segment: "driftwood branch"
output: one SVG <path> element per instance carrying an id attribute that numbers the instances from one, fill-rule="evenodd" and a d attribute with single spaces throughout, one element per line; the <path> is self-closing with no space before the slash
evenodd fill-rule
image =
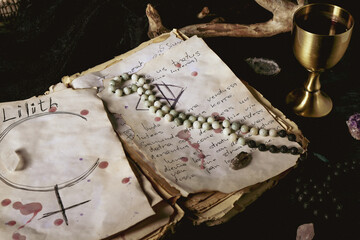
<path id="1" fill-rule="evenodd" d="M 247 25 L 243 24 L 238 24 L 213 22 L 191 25 L 178 29 L 183 33 L 189 37 L 195 35 L 202 37 L 217 37 L 221 36 L 234 37 L 268 37 L 290 31 L 292 27 L 292 20 L 294 12 L 300 7 L 304 5 L 304 0 L 297 0 L 297 4 L 287 0 L 255 0 L 259 5 L 273 14 L 272 19 L 262 23 L 256 23 Z M 149 24 L 148 36 L 151 38 L 155 37 L 170 30 L 163 26 L 160 16 L 156 9 L 153 8 L 151 4 L 147 4 L 146 14 L 148 18 Z"/>

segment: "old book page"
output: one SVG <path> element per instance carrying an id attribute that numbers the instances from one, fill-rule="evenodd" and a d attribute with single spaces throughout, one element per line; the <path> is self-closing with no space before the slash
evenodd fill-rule
<path id="1" fill-rule="evenodd" d="M 148 165 L 152 167 L 155 172 L 162 176 L 173 186 L 180 190 L 184 197 L 191 193 L 207 191 L 217 191 L 229 193 L 266 180 L 275 176 L 294 166 L 298 157 L 290 154 L 263 152 L 248 147 L 230 143 L 227 136 L 213 130 L 206 131 L 194 129 L 186 129 L 152 115 L 142 103 L 139 96 L 135 94 L 117 98 L 108 88 L 109 79 L 104 80 L 105 89 L 98 94 L 106 102 L 110 112 L 117 114 L 122 129 L 118 129 L 122 135 L 126 135 L 129 141 L 133 141 L 146 158 Z M 146 77 L 154 87 L 158 97 L 178 111 L 197 116 L 213 116 L 219 119 L 226 119 L 250 126 L 269 129 L 281 129 L 282 127 L 263 105 L 258 102 L 245 86 L 209 47 L 205 43 L 201 38 L 193 37 L 188 40 L 174 46 L 162 55 L 147 63 L 136 73 Z M 234 170 L 229 166 L 230 161 L 242 150 L 252 154 L 252 163 L 244 169 Z M 243 136 L 261 143 L 299 147 L 298 144 L 279 137 L 271 137 L 253 136 L 249 133 Z M 111 69 L 115 76 L 131 70 L 133 66 L 121 61 Z M 123 86 L 131 85 L 130 81 Z"/>
<path id="2" fill-rule="evenodd" d="M 83 239 L 101 239 L 127 229 L 139 222 L 155 214 L 128 162 L 120 142 L 105 112 L 102 101 L 97 97 L 95 89 L 78 90 L 66 89 L 56 91 L 46 95 L 16 102 L 0 103 L 0 203 L 0 236 L 5 239 L 64 239 L 68 238 Z M 151 198 L 158 203 L 160 199 L 153 194 Z"/>

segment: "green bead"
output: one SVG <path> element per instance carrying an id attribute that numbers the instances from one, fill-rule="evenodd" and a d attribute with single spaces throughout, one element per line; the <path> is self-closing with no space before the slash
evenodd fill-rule
<path id="1" fill-rule="evenodd" d="M 184 120 L 183 123 L 184 127 L 189 128 L 193 127 L 192 126 L 192 122 L 188 120 Z"/>
<path id="2" fill-rule="evenodd" d="M 119 97 L 123 95 L 123 91 L 120 89 L 116 89 L 115 91 L 115 95 Z"/>
<path id="3" fill-rule="evenodd" d="M 229 140 L 232 142 L 236 142 L 238 137 L 236 133 L 233 133 L 229 135 Z"/>
<path id="4" fill-rule="evenodd" d="M 183 120 L 186 120 L 187 117 L 186 114 L 181 112 L 182 113 L 179 113 L 178 117 Z"/>
<path id="5" fill-rule="evenodd" d="M 239 130 L 241 125 L 240 124 L 239 122 L 235 122 L 231 124 L 231 129 L 235 131 Z"/>
<path id="6" fill-rule="evenodd" d="M 179 126 L 183 124 L 183 123 L 182 119 L 178 118 L 175 118 L 174 121 L 177 126 Z"/>
<path id="7" fill-rule="evenodd" d="M 134 74 L 131 75 L 131 79 L 134 81 L 136 81 L 140 78 L 139 77 L 138 75 L 134 73 Z"/>
<path id="8" fill-rule="evenodd" d="M 170 122 L 173 121 L 173 116 L 172 115 L 167 113 L 164 117 L 166 121 Z"/>
<path id="9" fill-rule="evenodd" d="M 247 143 L 246 142 L 245 138 L 241 137 L 239 137 L 237 142 L 242 146 L 243 146 Z"/>
<path id="10" fill-rule="evenodd" d="M 221 127 L 220 123 L 218 121 L 214 121 L 212 124 L 212 128 L 215 129 L 220 129 Z"/>
<path id="11" fill-rule="evenodd" d="M 194 123 L 197 119 L 196 117 L 191 115 L 192 116 L 189 116 L 188 120 Z"/>
<path id="12" fill-rule="evenodd" d="M 172 111 L 171 109 L 169 113 L 175 117 L 177 117 L 179 114 L 176 110 L 172 109 Z"/>
<path id="13" fill-rule="evenodd" d="M 129 74 L 125 73 L 121 75 L 122 79 L 124 79 L 126 81 L 130 79 L 130 78 Z"/>

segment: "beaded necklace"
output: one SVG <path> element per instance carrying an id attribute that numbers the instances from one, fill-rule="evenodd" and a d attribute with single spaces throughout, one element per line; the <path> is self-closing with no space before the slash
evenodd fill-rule
<path id="1" fill-rule="evenodd" d="M 144 104 L 149 110 L 152 113 L 159 117 L 164 119 L 169 122 L 173 122 L 178 126 L 182 125 L 186 128 L 190 128 L 206 130 L 221 130 L 222 133 L 228 137 L 231 142 L 242 145 L 242 146 L 247 145 L 251 148 L 256 148 L 260 151 L 268 151 L 272 153 L 289 153 L 295 155 L 301 154 L 301 151 L 296 147 L 287 147 L 285 144 L 279 147 L 274 145 L 267 145 L 262 143 L 258 143 L 253 140 L 246 139 L 238 134 L 239 130 L 243 134 L 250 133 L 253 135 L 287 138 L 289 141 L 296 142 L 296 135 L 285 130 L 276 131 L 275 129 L 268 129 L 254 127 L 250 127 L 246 125 L 242 125 L 238 122 L 231 122 L 228 120 L 219 120 L 215 117 L 210 116 L 210 117 L 187 115 L 185 113 L 176 111 L 166 104 L 162 103 L 155 95 L 154 89 L 145 78 L 135 74 L 124 73 L 111 79 L 109 83 L 109 91 L 119 97 L 137 92 Z M 132 80 L 136 82 L 131 85 L 121 88 L 122 81 Z"/>

